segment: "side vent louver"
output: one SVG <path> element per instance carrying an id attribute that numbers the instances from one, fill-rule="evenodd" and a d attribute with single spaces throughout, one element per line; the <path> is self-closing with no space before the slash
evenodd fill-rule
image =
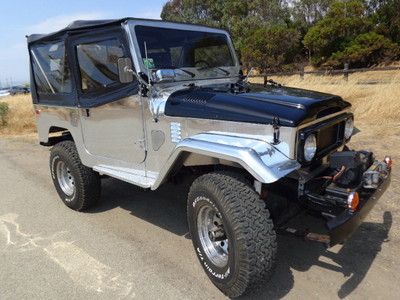
<path id="1" fill-rule="evenodd" d="M 179 101 L 183 103 L 188 103 L 204 105 L 214 96 L 213 94 L 204 92 L 195 91 L 193 92 L 183 96 L 179 97 Z"/>

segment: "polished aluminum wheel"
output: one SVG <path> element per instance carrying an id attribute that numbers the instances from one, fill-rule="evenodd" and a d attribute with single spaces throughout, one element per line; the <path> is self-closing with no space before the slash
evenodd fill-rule
<path id="1" fill-rule="evenodd" d="M 224 227 L 221 216 L 213 207 L 206 205 L 200 209 L 197 218 L 197 225 L 199 238 L 203 249 L 207 256 L 210 261 L 215 265 L 221 268 L 225 267 L 228 262 L 228 239 L 225 232 Z"/>
<path id="2" fill-rule="evenodd" d="M 61 189 L 67 196 L 71 196 L 74 194 L 75 190 L 75 182 L 70 170 L 67 166 L 64 161 L 58 161 L 56 168 L 56 173 L 58 182 Z"/>

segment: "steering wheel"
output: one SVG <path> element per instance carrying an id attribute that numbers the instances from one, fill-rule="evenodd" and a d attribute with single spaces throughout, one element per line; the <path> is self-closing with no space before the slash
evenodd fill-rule
<path id="1" fill-rule="evenodd" d="M 210 67 L 210 63 L 204 60 L 197 60 L 199 61 L 195 61 L 194 65 L 196 68 L 198 64 L 204 64 L 206 68 L 207 67 Z"/>

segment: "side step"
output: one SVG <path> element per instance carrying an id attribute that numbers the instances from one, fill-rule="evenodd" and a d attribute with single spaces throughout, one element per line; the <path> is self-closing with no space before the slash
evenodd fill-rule
<path id="1" fill-rule="evenodd" d="M 147 176 L 143 170 L 139 170 L 126 168 L 102 165 L 93 166 L 93 170 L 101 174 L 107 175 L 114 178 L 136 185 L 143 188 L 151 188 L 155 182 L 155 178 Z"/>

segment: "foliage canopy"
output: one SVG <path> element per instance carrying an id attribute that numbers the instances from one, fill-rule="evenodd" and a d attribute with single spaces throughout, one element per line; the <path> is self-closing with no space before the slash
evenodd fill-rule
<path id="1" fill-rule="evenodd" d="M 348 62 L 354 66 L 369 66 L 390 61 L 399 58 L 400 30 L 400 0 L 246 0 L 170 0 L 164 5 L 161 15 L 162 20 L 183 22 L 206 25 L 225 29 L 230 32 L 241 60 L 246 67 L 254 66 L 266 71 L 274 71 L 291 68 L 296 68 L 310 61 L 313 65 L 338 68 L 342 67 L 344 62 Z"/>

